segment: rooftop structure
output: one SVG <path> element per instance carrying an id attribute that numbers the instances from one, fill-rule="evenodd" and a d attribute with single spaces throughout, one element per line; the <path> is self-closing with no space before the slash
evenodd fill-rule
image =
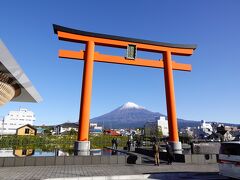
<path id="1" fill-rule="evenodd" d="M 54 127 L 54 134 L 60 135 L 61 134 L 65 132 L 67 133 L 68 132 L 72 130 L 72 129 L 77 132 L 78 130 L 78 124 L 69 122 L 67 122 L 62 124 L 61 124 Z"/>
<path id="2" fill-rule="evenodd" d="M 31 135 L 29 136 L 35 136 L 37 133 L 37 129 L 30 125 L 31 124 L 27 124 L 22 126 L 18 128 L 17 127 L 16 134 L 17 135 L 29 135 L 27 136 Z"/>
<path id="3" fill-rule="evenodd" d="M 42 101 L 42 98 L 34 87 L 31 82 L 22 69 L 18 64 L 12 55 L 2 41 L 0 39 L 0 105 L 3 105 L 10 101 L 23 102 L 38 102 Z"/>

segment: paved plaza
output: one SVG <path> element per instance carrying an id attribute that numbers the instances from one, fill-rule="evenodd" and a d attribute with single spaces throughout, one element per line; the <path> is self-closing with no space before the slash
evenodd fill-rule
<path id="1" fill-rule="evenodd" d="M 218 174 L 218 168 L 217 164 L 196 165 L 192 164 L 175 163 L 172 165 L 168 165 L 164 163 L 159 166 L 155 166 L 151 164 L 133 165 L 117 165 L 119 164 L 111 165 L 76 165 L 54 166 L 35 166 L 13 167 L 4 167 L 0 168 L 0 180 L 28 180 L 47 179 L 56 178 L 60 180 L 65 179 L 169 179 L 226 179 Z"/>

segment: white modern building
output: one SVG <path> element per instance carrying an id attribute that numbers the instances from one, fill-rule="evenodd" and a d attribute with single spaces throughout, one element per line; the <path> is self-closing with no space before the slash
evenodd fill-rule
<path id="1" fill-rule="evenodd" d="M 205 139 L 206 138 L 213 133 L 213 128 L 211 124 L 212 123 L 208 123 L 203 120 L 201 120 L 201 122 L 200 126 L 199 126 L 195 129 L 194 130 L 194 137 L 197 138 Z"/>
<path id="2" fill-rule="evenodd" d="M 156 131 L 161 131 L 163 136 L 165 137 L 169 136 L 168 121 L 164 116 L 160 116 L 162 117 L 156 119 L 155 121 L 151 121 L 147 122 L 144 126 L 145 134 L 147 136 L 156 136 Z"/>
<path id="3" fill-rule="evenodd" d="M 161 116 L 157 121 L 157 125 L 160 130 L 162 131 L 163 136 L 167 137 L 168 136 L 169 136 L 168 119 L 167 121 L 164 116 Z"/>
<path id="4" fill-rule="evenodd" d="M 201 122 L 200 130 L 201 129 L 206 133 L 210 135 L 211 133 L 212 135 L 213 129 L 213 128 L 211 124 L 212 123 L 206 123 L 203 119 Z"/>
<path id="5" fill-rule="evenodd" d="M 194 137 L 194 129 L 197 129 L 194 127 L 185 127 L 187 128 L 183 128 L 180 130 L 180 134 L 186 136 L 190 137 Z"/>
<path id="6" fill-rule="evenodd" d="M 103 127 L 102 126 L 98 126 L 98 124 L 96 123 L 90 123 L 90 133 L 93 134 L 101 134 L 103 130 Z"/>
<path id="7" fill-rule="evenodd" d="M 72 130 L 76 131 L 77 133 L 78 129 L 78 124 L 76 123 L 67 122 L 62 124 L 61 124 L 54 127 L 53 135 L 54 134 L 58 135 L 69 132 Z"/>
<path id="8" fill-rule="evenodd" d="M 98 124 L 96 123 L 90 123 L 90 129 L 98 130 L 102 131 L 103 129 L 103 127 L 102 126 L 98 126 Z"/>
<path id="9" fill-rule="evenodd" d="M 21 108 L 17 111 L 10 111 L 0 122 L 0 133 L 5 135 L 10 134 L 16 134 L 16 129 L 24 125 L 28 124 L 33 125 L 34 121 L 36 120 L 35 116 L 33 112 L 26 109 Z"/>

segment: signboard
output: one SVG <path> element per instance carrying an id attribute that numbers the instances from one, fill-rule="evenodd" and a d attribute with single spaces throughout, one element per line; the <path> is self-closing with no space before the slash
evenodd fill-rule
<path id="1" fill-rule="evenodd" d="M 134 60 L 136 57 L 136 49 L 137 49 L 136 45 L 130 44 L 129 44 L 127 48 L 127 54 L 126 59 L 129 59 Z"/>

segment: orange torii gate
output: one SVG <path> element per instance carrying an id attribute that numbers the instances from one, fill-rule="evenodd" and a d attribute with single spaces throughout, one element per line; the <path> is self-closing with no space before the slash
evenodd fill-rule
<path id="1" fill-rule="evenodd" d="M 77 51 L 63 50 L 59 50 L 59 58 L 67 58 L 80 60 L 84 60 L 84 65 L 82 87 L 81 103 L 79 119 L 79 125 L 78 138 L 75 144 L 75 149 L 86 153 L 90 150 L 89 133 L 90 110 L 92 86 L 93 68 L 94 62 L 100 62 L 120 64 L 139 66 L 158 68 L 164 68 L 165 87 L 169 132 L 169 139 L 175 152 L 181 153 L 181 144 L 179 141 L 177 121 L 174 89 L 173 70 L 191 71 L 191 65 L 174 62 L 171 57 L 173 55 L 188 56 L 192 55 L 194 50 L 196 49 L 196 45 L 172 44 L 139 39 L 102 34 L 83 31 L 69 28 L 53 24 L 54 33 L 58 35 L 59 40 L 82 43 L 86 44 L 86 50 Z M 119 48 L 127 49 L 127 57 L 113 56 L 99 53 L 94 51 L 95 45 Z M 163 60 L 151 60 L 136 58 L 136 54 L 137 50 L 149 52 L 162 53 L 163 55 Z"/>

